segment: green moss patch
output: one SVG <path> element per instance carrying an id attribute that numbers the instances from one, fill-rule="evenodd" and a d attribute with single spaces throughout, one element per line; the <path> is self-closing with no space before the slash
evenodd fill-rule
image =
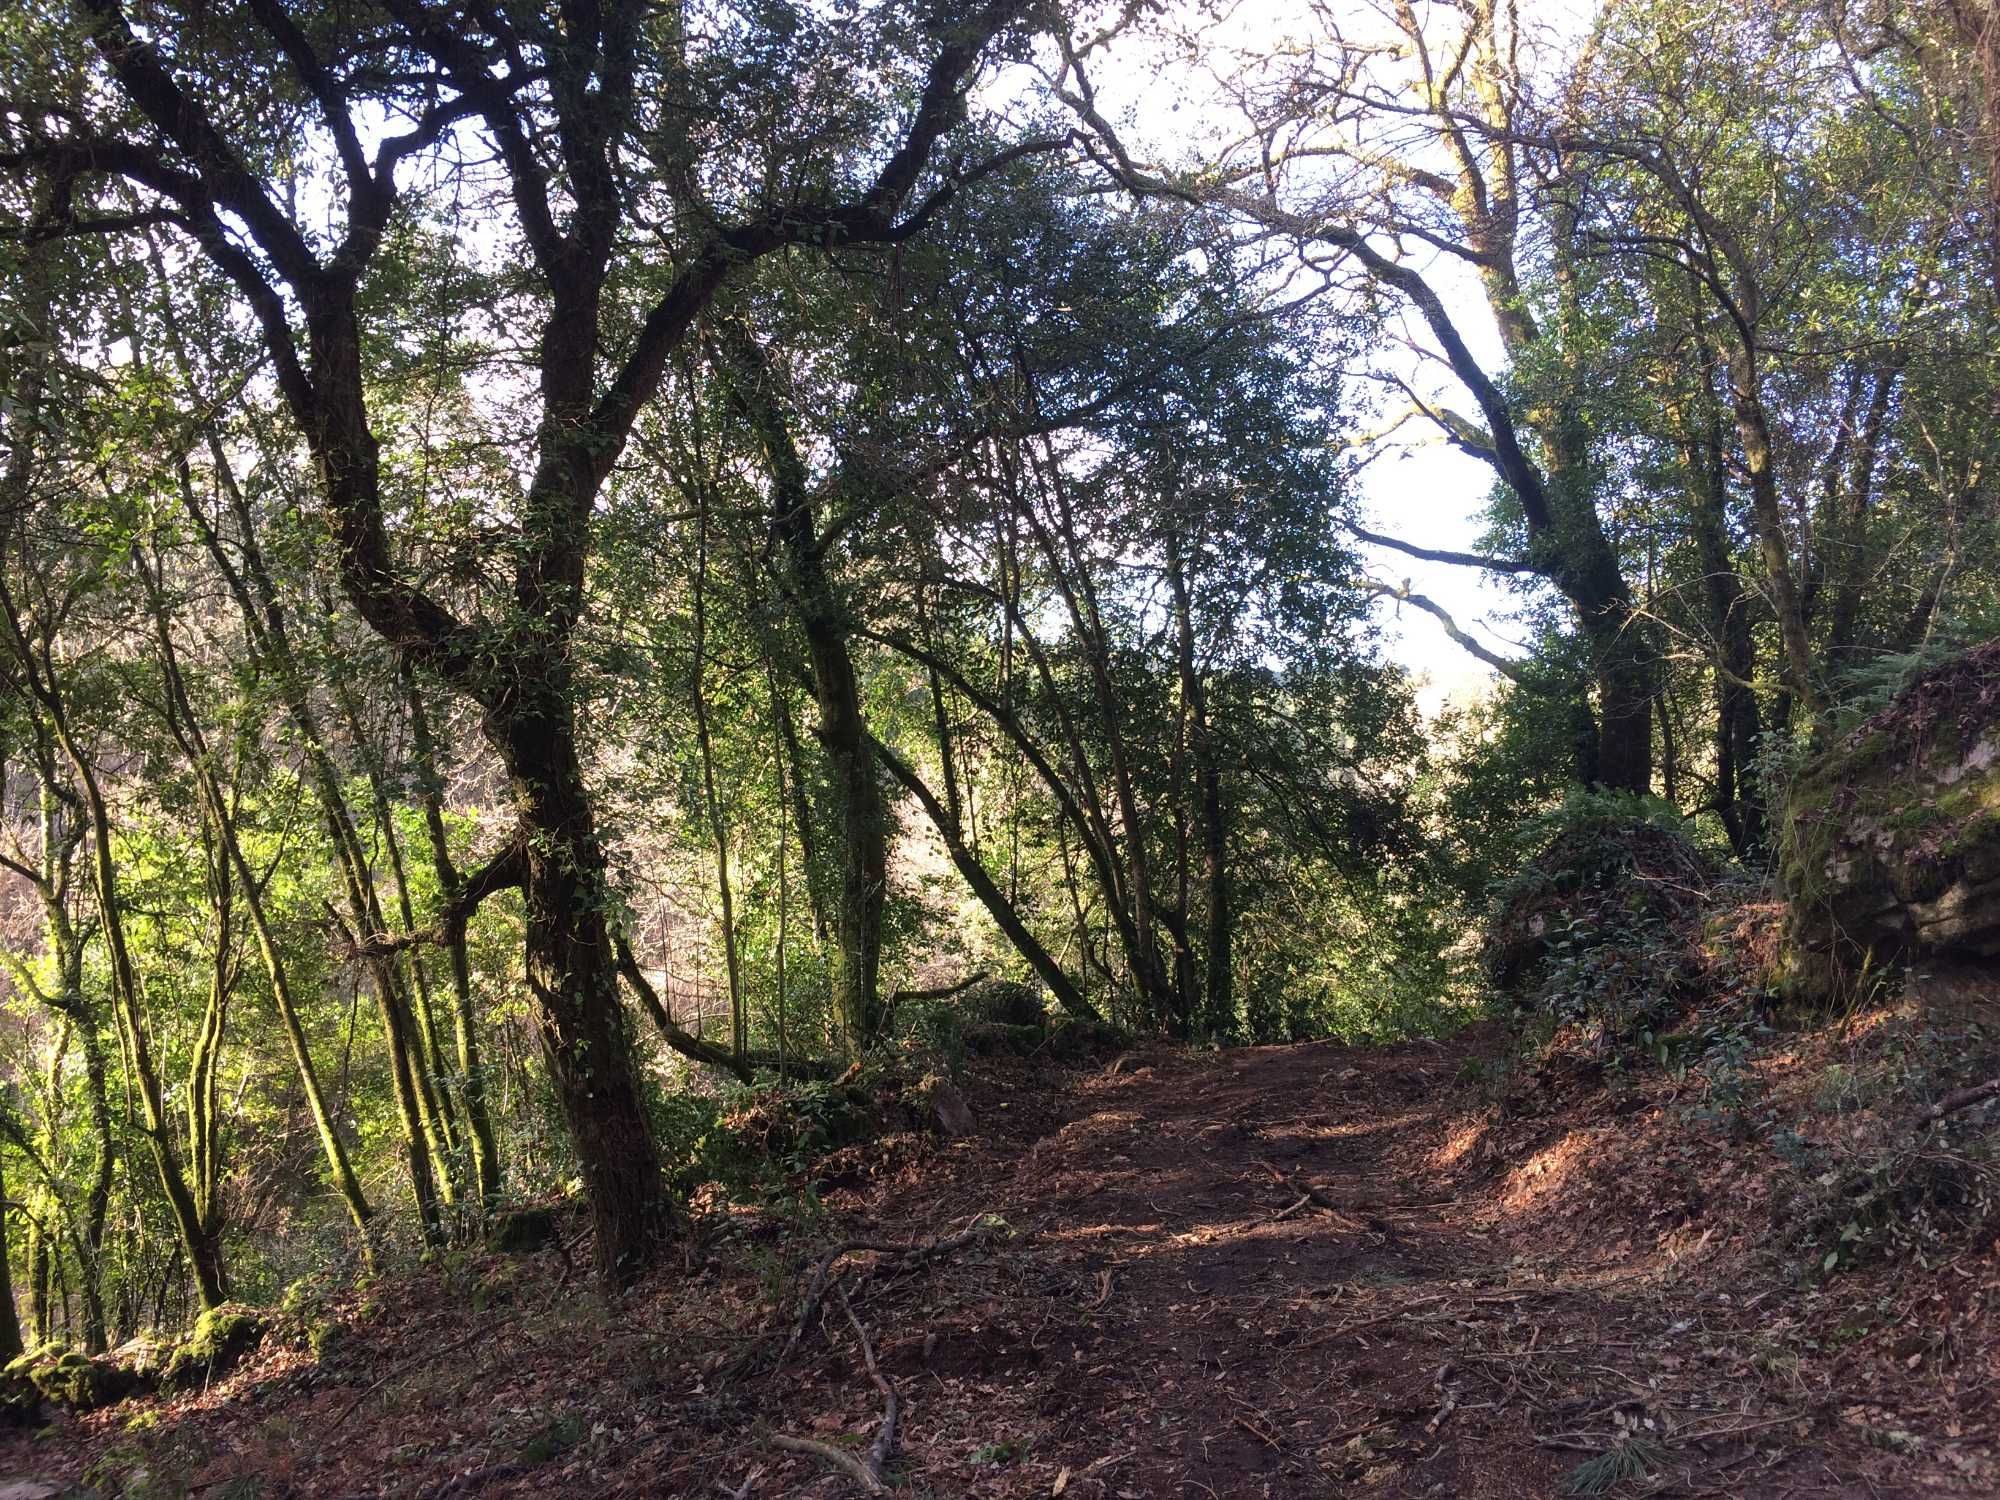
<path id="1" fill-rule="evenodd" d="M 25 1354 L 8 1363 L 0 1377 L 7 1406 L 26 1412 L 42 1400 L 73 1411 L 94 1411 L 113 1404 L 147 1387 L 146 1373 L 117 1357 L 92 1356 L 55 1344 Z"/>
<path id="2" fill-rule="evenodd" d="M 269 1323 L 259 1311 L 242 1304 L 229 1303 L 203 1313 L 188 1338 L 175 1347 L 161 1372 L 160 1386 L 168 1391 L 200 1388 L 222 1377 L 261 1343 Z"/>
<path id="3" fill-rule="evenodd" d="M 1788 986 L 1802 998 L 1831 998 L 1856 973 L 1908 955 L 1990 954 L 2000 943 L 2000 642 L 1992 642 L 1922 675 L 1883 709 L 1803 768 L 1791 788 L 1781 831 L 1778 866 L 1792 909 L 1782 967 Z"/>

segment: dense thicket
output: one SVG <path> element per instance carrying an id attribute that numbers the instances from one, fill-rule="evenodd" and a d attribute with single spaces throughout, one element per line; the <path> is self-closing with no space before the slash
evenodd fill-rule
<path id="1" fill-rule="evenodd" d="M 1463 999 L 1464 916 L 1509 859 L 1508 829 L 1576 784 L 1666 799 L 1755 866 L 1790 762 L 1921 660 L 2000 628 L 1993 527 L 1995 246 L 1983 11 L 1623 4 L 1560 34 L 1493 3 L 1314 12 L 1267 46 L 1141 7 L 1101 17 L 1030 8 L 427 4 L 179 6 L 80 0 L 10 12 L 0 91 L 0 595 L 6 1244 L 32 1327 L 94 1347 L 284 1283 L 335 1253 L 462 1236 L 510 1200 L 572 1186 L 589 1200 L 600 1272 L 626 1280 L 658 1265 L 679 1213 L 659 1145 L 686 1093 L 768 1070 L 817 1075 L 939 1037 L 966 977 L 1028 978 L 1068 1017 L 1221 1040 L 1423 1027 Z M 1423 427 L 1492 469 L 1485 550 L 1452 553 L 1356 510 L 1360 466 Z M 1489 701 L 1426 724 L 1373 634 L 1372 610 L 1426 609 L 1505 679 Z M 1390 548 L 1511 579 L 1533 652 L 1502 654 L 1364 561 Z M 1222 80 L 1203 131 L 1161 146 L 1155 116 L 1118 117 L 1100 84 L 1191 63 Z"/>

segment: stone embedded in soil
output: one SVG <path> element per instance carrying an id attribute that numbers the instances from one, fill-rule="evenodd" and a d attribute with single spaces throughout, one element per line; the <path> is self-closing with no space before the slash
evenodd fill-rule
<path id="1" fill-rule="evenodd" d="M 159 1375 L 159 1385 L 166 1390 L 196 1389 L 222 1377 L 261 1343 L 268 1324 L 261 1312 L 241 1304 L 227 1303 L 202 1313 L 189 1337 L 172 1351 Z"/>

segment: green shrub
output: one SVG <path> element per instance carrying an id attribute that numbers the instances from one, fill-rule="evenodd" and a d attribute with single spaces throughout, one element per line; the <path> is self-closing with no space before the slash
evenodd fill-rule
<path id="1" fill-rule="evenodd" d="M 1699 916 L 1716 884 L 1716 872 L 1670 805 L 1626 794 L 1577 793 L 1558 810 L 1524 824 L 1519 838 L 1534 852 L 1518 872 L 1495 887 L 1481 957 L 1491 985 L 1525 1011 L 1598 1024 L 1621 1038 L 1666 1014 L 1678 994 L 1701 968 Z"/>

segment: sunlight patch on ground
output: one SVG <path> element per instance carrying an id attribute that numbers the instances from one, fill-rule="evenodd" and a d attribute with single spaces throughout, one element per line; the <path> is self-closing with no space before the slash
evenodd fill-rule
<path id="1" fill-rule="evenodd" d="M 1449 1169 L 1459 1164 L 1485 1137 L 1487 1128 L 1483 1120 L 1474 1118 L 1462 1121 L 1451 1129 L 1445 1140 L 1431 1156 L 1430 1163 L 1434 1168 Z"/>
<path id="2" fill-rule="evenodd" d="M 1596 1131 L 1580 1129 L 1571 1131 L 1556 1142 L 1533 1155 L 1510 1175 L 1500 1200 L 1509 1213 L 1522 1213 L 1538 1207 L 1565 1187 L 1571 1174 L 1587 1162 Z"/>

